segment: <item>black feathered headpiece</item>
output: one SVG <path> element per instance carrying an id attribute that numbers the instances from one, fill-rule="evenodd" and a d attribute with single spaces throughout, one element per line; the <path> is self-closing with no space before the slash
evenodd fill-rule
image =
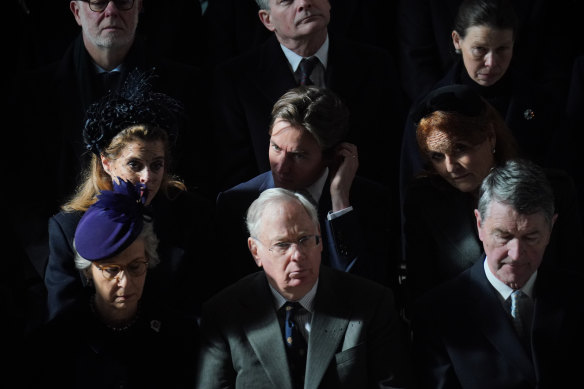
<path id="1" fill-rule="evenodd" d="M 142 71 L 136 68 L 129 73 L 120 91 L 110 91 L 99 101 L 91 105 L 87 110 L 85 124 L 83 130 L 83 139 L 87 149 L 99 156 L 101 151 L 108 146 L 110 142 L 120 131 L 133 125 L 153 125 L 166 130 L 170 144 L 176 143 L 183 109 L 181 102 L 163 93 L 156 93 L 151 91 L 151 80 L 155 77 L 153 68 L 149 71 Z"/>

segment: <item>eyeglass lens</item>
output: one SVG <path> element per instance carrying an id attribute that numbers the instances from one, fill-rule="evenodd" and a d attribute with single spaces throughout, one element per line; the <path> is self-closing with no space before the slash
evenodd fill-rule
<path id="1" fill-rule="evenodd" d="M 90 9 L 95 12 L 100 12 L 104 11 L 107 7 L 110 1 L 113 1 L 117 9 L 122 10 L 128 10 L 132 8 L 135 0 L 95 0 L 97 1 L 90 0 L 89 3 Z"/>

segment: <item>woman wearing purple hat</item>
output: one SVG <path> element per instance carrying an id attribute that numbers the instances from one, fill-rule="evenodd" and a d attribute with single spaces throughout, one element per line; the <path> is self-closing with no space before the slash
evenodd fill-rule
<path id="1" fill-rule="evenodd" d="M 198 327 L 195 319 L 159 304 L 155 297 L 144 293 L 149 271 L 159 264 L 158 239 L 154 233 L 152 220 L 145 205 L 149 194 L 146 185 L 141 183 L 133 184 L 118 178 L 114 180 L 113 191 L 101 191 L 96 202 L 89 207 L 77 224 L 74 236 L 75 267 L 80 271 L 88 285 L 76 309 L 63 312 L 40 329 L 31 339 L 30 363 L 39 360 L 33 373 L 24 380 L 31 387 L 38 385 L 69 388 L 184 388 L 193 386 L 193 372 L 198 344 Z M 63 373 L 63 367 L 73 374 Z"/>
<path id="2" fill-rule="evenodd" d="M 197 277 L 196 258 L 207 258 L 204 252 L 208 226 L 212 217 L 213 202 L 194 192 L 186 192 L 183 182 L 170 174 L 171 153 L 182 118 L 182 104 L 169 96 L 151 92 L 150 83 L 151 74 L 135 71 L 128 78 L 121 91 L 109 94 L 88 109 L 83 135 L 87 150 L 93 154 L 89 165 L 86 169 L 78 189 L 63 206 L 61 212 L 49 219 L 49 257 L 45 275 L 45 283 L 48 294 L 48 318 L 52 319 L 81 303 L 80 299 L 87 284 L 86 279 L 75 267 L 73 241 L 74 232 L 81 217 L 97 199 L 101 190 L 112 190 L 114 178 L 119 177 L 134 184 L 140 183 L 147 191 L 144 204 L 153 221 L 153 227 L 160 241 L 158 249 L 161 264 L 152 273 L 146 290 L 169 306 L 197 315 L 198 309 Z"/>

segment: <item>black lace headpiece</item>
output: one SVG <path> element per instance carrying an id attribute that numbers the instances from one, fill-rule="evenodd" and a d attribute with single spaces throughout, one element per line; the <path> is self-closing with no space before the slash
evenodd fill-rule
<path id="1" fill-rule="evenodd" d="M 151 91 L 151 80 L 155 77 L 153 68 L 149 71 L 142 71 L 136 68 L 129 73 L 120 91 L 111 91 L 99 101 L 91 105 L 87 110 L 85 124 L 83 130 L 83 139 L 88 150 L 98 155 L 120 131 L 133 125 L 153 125 L 167 131 L 170 144 L 175 144 L 183 112 L 183 105 L 177 100 L 163 93 L 156 93 Z"/>
<path id="2" fill-rule="evenodd" d="M 478 93 L 468 86 L 460 84 L 451 84 L 453 85 L 444 86 L 434 90 L 427 94 L 415 109 L 412 115 L 413 122 L 417 123 L 423 118 L 436 111 L 456 112 L 466 116 L 477 116 L 482 113 L 485 108 L 485 104 Z"/>

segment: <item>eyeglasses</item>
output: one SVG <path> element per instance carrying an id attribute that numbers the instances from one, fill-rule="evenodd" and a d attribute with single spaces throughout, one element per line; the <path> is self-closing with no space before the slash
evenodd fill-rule
<path id="1" fill-rule="evenodd" d="M 296 244 L 297 249 L 301 251 L 309 250 L 314 248 L 319 245 L 320 241 L 320 235 L 306 235 L 301 237 L 295 242 L 287 242 L 285 241 L 277 242 L 269 246 L 268 250 L 273 253 L 277 255 L 281 256 L 285 255 L 290 252 L 291 248 Z M 258 241 L 263 244 L 259 239 L 253 238 Z"/>
<path id="2" fill-rule="evenodd" d="M 137 277 L 142 275 L 146 272 L 148 265 L 149 261 L 141 261 L 137 260 L 125 265 L 113 264 L 101 265 L 94 263 L 97 268 L 100 269 L 104 277 L 108 280 L 119 279 L 121 272 L 126 272 L 133 277 Z"/>
<path id="3" fill-rule="evenodd" d="M 107 7 L 111 1 L 113 1 L 117 9 L 123 11 L 130 10 L 134 4 L 134 0 L 81 0 L 88 3 L 91 10 L 95 12 L 103 12 Z"/>

